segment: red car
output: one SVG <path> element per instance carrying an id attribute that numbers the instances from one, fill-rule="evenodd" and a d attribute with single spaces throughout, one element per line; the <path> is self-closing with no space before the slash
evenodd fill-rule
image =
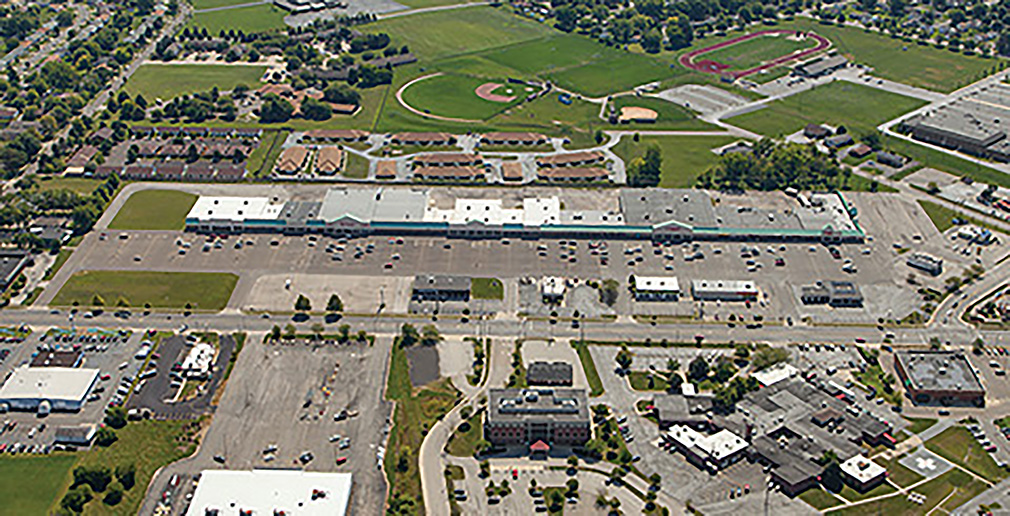
<path id="1" fill-rule="evenodd" d="M 336 463 L 337 465 L 341 465 L 347 462 L 347 460 L 348 460 L 346 456 L 341 456 L 336 459 Z"/>
<path id="2" fill-rule="evenodd" d="M 512 476 L 514 480 L 518 479 L 518 470 L 514 468 L 512 470 Z"/>

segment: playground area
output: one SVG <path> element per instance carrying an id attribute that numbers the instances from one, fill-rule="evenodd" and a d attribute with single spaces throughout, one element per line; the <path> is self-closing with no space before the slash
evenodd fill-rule
<path id="1" fill-rule="evenodd" d="M 737 79 L 811 56 L 831 47 L 830 41 L 814 33 L 789 30 L 764 30 L 729 39 L 716 44 L 683 54 L 679 59 L 681 65 L 692 70 L 726 76 Z"/>

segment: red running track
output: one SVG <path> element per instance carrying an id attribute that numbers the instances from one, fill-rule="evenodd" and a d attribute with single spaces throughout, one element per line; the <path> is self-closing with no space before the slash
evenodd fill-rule
<path id="1" fill-rule="evenodd" d="M 695 62 L 694 57 L 758 37 L 770 34 L 798 34 L 794 30 L 770 29 L 744 35 L 707 47 L 695 50 L 682 55 L 678 60 L 681 65 L 689 69 L 705 73 L 713 73 L 730 76 L 736 79 L 743 77 L 795 60 L 823 51 L 831 45 L 830 41 L 815 33 L 804 33 L 809 37 L 814 38 L 817 42 L 817 46 L 795 53 L 785 55 L 763 64 L 746 70 L 725 72 L 729 66 L 706 59 Z"/>

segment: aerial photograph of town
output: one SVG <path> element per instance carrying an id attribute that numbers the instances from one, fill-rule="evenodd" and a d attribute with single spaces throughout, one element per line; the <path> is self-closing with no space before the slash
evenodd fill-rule
<path id="1" fill-rule="evenodd" d="M 0 0 L 0 371 L 0 516 L 327 516 L 1010 515 L 1010 0 Z"/>

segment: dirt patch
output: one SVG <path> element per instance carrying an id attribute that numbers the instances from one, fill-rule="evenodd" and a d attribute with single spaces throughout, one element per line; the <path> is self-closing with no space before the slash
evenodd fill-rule
<path id="1" fill-rule="evenodd" d="M 440 378 L 439 356 L 437 348 L 433 346 L 414 346 L 405 350 L 408 359 L 412 386 L 419 387 L 430 383 Z"/>
<path id="2" fill-rule="evenodd" d="M 475 94 L 479 97 L 490 102 L 503 103 L 509 103 L 515 100 L 516 96 L 510 96 L 495 94 L 494 91 L 504 86 L 500 83 L 487 82 L 479 86 L 475 90 Z"/>

